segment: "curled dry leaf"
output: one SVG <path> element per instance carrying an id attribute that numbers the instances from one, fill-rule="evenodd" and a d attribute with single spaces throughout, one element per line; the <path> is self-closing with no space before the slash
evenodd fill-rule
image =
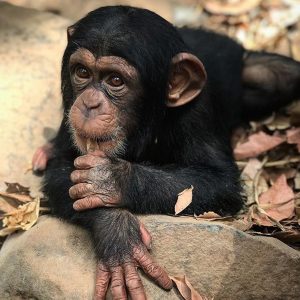
<path id="1" fill-rule="evenodd" d="M 237 15 L 245 13 L 256 7 L 260 4 L 261 0 L 248 0 L 232 1 L 228 1 L 224 3 L 224 1 L 219 1 L 213 0 L 211 1 L 206 1 L 204 4 L 204 8 L 209 12 L 213 14 Z"/>
<path id="2" fill-rule="evenodd" d="M 202 297 L 194 288 L 188 280 L 185 275 L 181 276 L 170 276 L 170 277 L 175 284 L 180 294 L 183 298 L 185 300 L 207 300 L 207 298 L 206 297 Z"/>
<path id="3" fill-rule="evenodd" d="M 175 206 L 175 215 L 179 214 L 181 212 L 191 204 L 192 200 L 192 196 L 193 186 L 191 186 L 191 188 L 186 189 L 180 193 L 178 194 L 178 198 L 176 203 Z"/>
<path id="4" fill-rule="evenodd" d="M 275 182 L 271 188 L 267 191 L 260 195 L 259 200 L 259 207 L 266 212 L 267 216 L 262 213 L 254 215 L 254 218 L 259 225 L 271 226 L 274 224 L 269 220 L 268 216 L 277 221 L 281 221 L 281 220 L 290 218 L 294 216 L 294 194 L 291 188 L 287 185 L 287 179 L 283 173 Z"/>
<path id="5" fill-rule="evenodd" d="M 235 149 L 234 150 L 234 155 L 237 160 L 242 159 L 250 158 L 251 157 L 255 157 L 265 152 L 274 148 L 279 145 L 285 141 L 285 138 L 278 136 L 271 136 L 261 131 L 258 133 L 256 133 L 249 136 L 249 140 L 246 142 L 242 144 L 237 145 Z"/>
<path id="6" fill-rule="evenodd" d="M 4 228 L 0 230 L 0 236 L 5 236 L 11 234 L 11 233 L 20 229 L 24 230 L 28 230 L 30 228 L 35 224 L 37 220 L 39 215 L 40 200 L 41 199 L 37 198 L 27 203 L 19 206 L 18 208 L 10 212 L 5 215 L 2 221 L 3 225 Z"/>
<path id="7" fill-rule="evenodd" d="M 291 129 L 286 131 L 287 141 L 290 144 L 296 144 L 297 146 L 298 152 L 300 152 L 300 128 L 293 128 Z"/>
<path id="8" fill-rule="evenodd" d="M 28 187 L 23 186 L 18 183 L 11 183 L 5 182 L 6 186 L 7 186 L 6 191 L 8 193 L 14 193 L 26 195 L 30 195 L 29 194 L 30 191 Z"/>

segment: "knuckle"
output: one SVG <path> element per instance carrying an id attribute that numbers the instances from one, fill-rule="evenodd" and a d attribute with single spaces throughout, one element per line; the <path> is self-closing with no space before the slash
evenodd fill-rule
<path id="1" fill-rule="evenodd" d="M 71 181 L 75 182 L 75 181 L 79 180 L 80 176 L 80 172 L 76 170 L 72 172 L 70 176 L 71 180 Z"/>
<path id="2" fill-rule="evenodd" d="M 111 284 L 111 288 L 121 288 L 121 289 L 125 288 L 125 287 L 124 283 L 122 279 L 120 279 L 114 278 L 116 279 L 112 279 Z"/>
<path id="3" fill-rule="evenodd" d="M 145 270 L 150 274 L 153 276 L 158 277 L 159 277 L 159 276 L 161 272 L 160 267 L 153 263 L 149 263 L 149 264 L 145 266 Z"/>
<path id="4" fill-rule="evenodd" d="M 126 285 L 129 290 L 134 289 L 136 289 L 142 287 L 142 282 L 139 276 L 134 274 L 135 275 L 128 275 L 126 278 Z"/>

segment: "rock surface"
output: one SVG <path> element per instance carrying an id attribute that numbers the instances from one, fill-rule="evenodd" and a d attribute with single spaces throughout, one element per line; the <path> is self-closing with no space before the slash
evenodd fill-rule
<path id="1" fill-rule="evenodd" d="M 146 8 L 151 10 L 159 14 L 168 20 L 172 20 L 172 2 L 176 2 L 176 0 L 168 1 L 154 0 L 148 1 L 150 0 L 88 0 L 90 1 L 82 0 L 51 0 L 53 1 L 45 0 L 9 0 L 7 1 L 13 4 L 36 9 L 44 11 L 52 11 L 68 18 L 76 21 L 85 15 L 92 10 L 102 6 L 113 5 L 127 5 Z M 196 5 L 197 0 L 190 0 L 191 4 Z"/>
<path id="2" fill-rule="evenodd" d="M 154 238 L 152 252 L 158 262 L 166 268 L 170 275 L 187 275 L 190 281 L 200 294 L 214 300 L 221 299 L 266 299 L 279 300 L 297 299 L 300 294 L 300 253 L 272 238 L 254 237 L 224 225 L 197 221 L 192 218 L 179 218 L 163 216 L 148 216 L 141 218 Z M 92 244 L 88 234 L 80 228 L 63 222 L 51 217 L 43 216 L 37 225 L 27 232 L 12 235 L 5 243 L 0 253 L 0 299 L 14 299 L 18 296 L 22 299 L 92 299 L 94 284 L 95 261 Z M 170 293 L 161 290 L 152 283 L 143 279 L 149 299 L 180 299 L 173 289 Z"/>
<path id="3" fill-rule="evenodd" d="M 24 185 L 37 185 L 38 181 L 29 174 L 24 175 L 30 164 L 32 155 L 36 147 L 40 146 L 53 135 L 54 129 L 58 127 L 61 117 L 60 108 L 61 104 L 60 87 L 60 69 L 61 59 L 66 42 L 66 29 L 70 21 L 52 14 L 17 7 L 0 2 L 0 101 L 1 108 L 0 113 L 0 155 L 1 159 L 0 176 L 0 181 L 12 182 L 16 181 Z"/>

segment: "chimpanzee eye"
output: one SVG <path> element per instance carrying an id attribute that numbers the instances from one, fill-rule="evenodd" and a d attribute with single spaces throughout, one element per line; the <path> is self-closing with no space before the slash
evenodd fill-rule
<path id="1" fill-rule="evenodd" d="M 84 66 L 80 65 L 76 67 L 75 72 L 76 76 L 78 76 L 80 78 L 84 79 L 88 79 L 90 76 L 89 72 Z"/>
<path id="2" fill-rule="evenodd" d="M 106 82 L 110 85 L 114 87 L 118 87 L 123 85 L 124 83 L 121 77 L 117 75 L 113 75 L 109 77 Z"/>

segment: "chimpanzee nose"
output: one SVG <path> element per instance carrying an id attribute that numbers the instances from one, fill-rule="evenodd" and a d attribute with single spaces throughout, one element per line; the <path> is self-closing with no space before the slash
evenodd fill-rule
<path id="1" fill-rule="evenodd" d="M 85 106 L 89 109 L 93 109 L 97 108 L 101 105 L 102 101 L 100 96 L 96 94 L 90 94 L 83 98 L 83 102 Z"/>

